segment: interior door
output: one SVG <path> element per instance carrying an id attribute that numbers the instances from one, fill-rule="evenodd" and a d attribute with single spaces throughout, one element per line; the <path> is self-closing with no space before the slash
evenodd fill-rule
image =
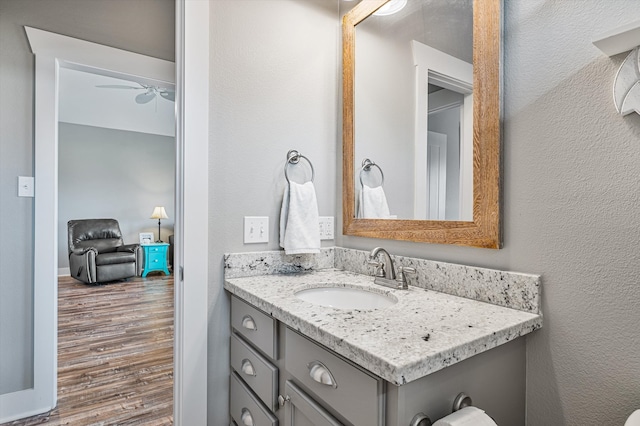
<path id="1" fill-rule="evenodd" d="M 285 426 L 344 426 L 321 406 L 298 387 L 290 379 L 285 386 L 285 393 L 289 398 L 285 411 Z"/>
<path id="2" fill-rule="evenodd" d="M 428 133 L 427 155 L 428 179 L 427 185 L 428 189 L 428 220 L 445 220 L 446 201 L 447 163 L 447 135 L 430 131 Z"/>

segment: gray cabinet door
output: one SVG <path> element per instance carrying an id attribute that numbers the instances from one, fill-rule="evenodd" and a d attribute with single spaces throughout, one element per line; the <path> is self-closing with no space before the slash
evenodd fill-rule
<path id="1" fill-rule="evenodd" d="M 285 387 L 285 394 L 290 398 L 286 404 L 284 426 L 345 426 L 338 421 L 321 406 L 306 394 L 297 386 L 292 381 L 287 381 Z"/>

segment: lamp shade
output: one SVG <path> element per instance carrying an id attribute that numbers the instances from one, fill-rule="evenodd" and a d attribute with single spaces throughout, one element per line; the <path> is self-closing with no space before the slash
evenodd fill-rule
<path id="1" fill-rule="evenodd" d="M 168 217 L 164 207 L 162 206 L 155 206 L 154 209 L 150 218 L 153 219 L 167 219 Z"/>

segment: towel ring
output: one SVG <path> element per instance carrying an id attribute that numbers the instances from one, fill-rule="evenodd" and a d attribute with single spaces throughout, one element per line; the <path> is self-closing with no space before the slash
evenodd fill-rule
<path id="1" fill-rule="evenodd" d="M 372 169 L 370 168 L 375 166 L 379 171 L 381 175 L 381 181 L 380 186 L 384 186 L 384 174 L 380 166 L 370 160 L 370 159 L 366 158 L 362 160 L 362 166 L 359 175 L 359 179 L 362 187 L 364 186 L 363 179 L 362 181 L 363 173 L 364 172 L 368 172 Z"/>
<path id="2" fill-rule="evenodd" d="M 314 180 L 315 174 L 314 168 L 311 162 L 308 158 L 301 154 L 296 150 L 290 150 L 287 154 L 287 159 L 284 166 L 284 172 L 287 183 L 291 183 L 288 174 L 288 164 L 298 164 L 301 158 L 307 161 L 311 169 L 311 182 L 315 181 Z"/>

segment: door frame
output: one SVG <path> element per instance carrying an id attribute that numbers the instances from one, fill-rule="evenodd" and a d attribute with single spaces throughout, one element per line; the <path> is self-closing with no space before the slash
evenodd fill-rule
<path id="1" fill-rule="evenodd" d="M 193 38 L 205 37 L 208 45 L 208 2 L 188 2 L 176 0 L 176 55 L 178 66 L 171 62 L 31 28 L 25 27 L 32 50 L 35 55 L 34 144 L 35 195 L 34 204 L 34 367 L 33 388 L 0 396 L 0 423 L 52 410 L 57 403 L 57 303 L 58 139 L 58 71 L 61 66 L 90 68 L 99 73 L 113 72 L 176 84 L 176 234 L 174 336 L 174 424 L 179 425 L 204 425 L 206 421 L 206 384 L 207 358 L 208 202 L 208 83 L 195 88 L 185 84 L 191 74 L 208 75 L 208 58 L 194 58 L 186 43 Z M 194 22 L 193 28 L 186 28 L 184 23 L 187 18 Z"/>
<path id="2" fill-rule="evenodd" d="M 415 123 L 414 144 L 418 147 L 422 139 L 426 139 L 428 130 L 428 115 L 431 111 L 429 105 L 428 84 L 431 83 L 464 95 L 462 107 L 460 155 L 460 202 L 459 209 L 461 221 L 473 221 L 473 65 L 412 39 L 411 43 L 415 72 Z M 424 194 L 419 192 L 418 186 L 414 184 L 414 213 L 415 219 L 425 218 L 422 207 Z M 414 155 L 414 170 L 416 182 L 424 181 L 426 168 L 418 163 L 419 159 L 418 155 Z"/>

